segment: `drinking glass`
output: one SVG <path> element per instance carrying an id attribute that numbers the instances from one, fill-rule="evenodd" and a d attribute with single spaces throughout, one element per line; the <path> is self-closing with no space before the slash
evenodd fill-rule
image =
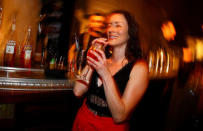
<path id="1" fill-rule="evenodd" d="M 80 75 L 82 71 L 84 62 L 85 62 L 84 57 L 85 59 L 85 54 L 86 50 L 81 50 L 78 55 L 77 68 L 77 74 L 75 75 Z"/>
<path id="2" fill-rule="evenodd" d="M 87 53 L 87 57 L 88 56 L 92 58 L 97 61 L 98 61 L 98 60 L 95 55 L 90 52 L 90 50 L 95 50 L 96 49 L 103 50 L 104 43 L 98 41 L 93 44 L 92 45 L 89 49 Z M 85 73 L 81 75 L 82 74 L 76 75 L 77 80 L 76 78 L 76 80 L 81 82 L 82 83 L 86 84 L 87 86 L 89 83 L 89 79 L 88 81 L 87 76 L 89 72 L 91 67 L 89 67 L 91 66 L 87 64 L 87 71 Z"/>

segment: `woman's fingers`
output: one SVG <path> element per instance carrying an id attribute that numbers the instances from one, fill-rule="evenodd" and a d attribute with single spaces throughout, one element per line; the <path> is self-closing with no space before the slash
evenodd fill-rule
<path id="1" fill-rule="evenodd" d="M 99 61 L 102 61 L 102 56 L 99 52 L 91 50 L 90 49 L 90 53 L 94 55 L 95 59 Z"/>
<path id="2" fill-rule="evenodd" d="M 104 58 L 102 59 L 105 60 L 106 60 L 106 57 L 104 52 L 98 49 L 95 49 L 96 52 L 99 53 L 100 57 Z"/>
<path id="3" fill-rule="evenodd" d="M 97 38 L 93 40 L 92 42 L 93 43 L 91 44 L 100 43 L 104 44 L 105 48 L 108 43 L 107 40 L 107 38 Z"/>
<path id="4" fill-rule="evenodd" d="M 94 49 L 96 50 L 88 50 L 90 51 L 89 53 L 91 54 L 87 55 L 87 63 L 92 67 L 98 71 L 96 72 L 102 72 L 106 67 L 106 59 L 105 55 L 103 51 L 98 49 Z"/>
<path id="5" fill-rule="evenodd" d="M 108 41 L 104 43 L 103 50 L 105 50 L 106 46 L 109 44 Z"/>
<path id="6" fill-rule="evenodd" d="M 95 64 L 98 68 L 99 67 L 103 64 L 105 63 L 106 59 L 104 52 L 100 50 L 94 50 L 96 51 L 90 50 L 90 52 L 92 55 L 91 56 L 87 56 L 87 58 L 90 62 L 91 60 L 91 63 Z"/>
<path id="7" fill-rule="evenodd" d="M 87 60 L 88 64 L 94 68 L 96 68 L 98 63 L 97 61 L 96 61 L 92 58 L 88 56 L 87 55 Z"/>

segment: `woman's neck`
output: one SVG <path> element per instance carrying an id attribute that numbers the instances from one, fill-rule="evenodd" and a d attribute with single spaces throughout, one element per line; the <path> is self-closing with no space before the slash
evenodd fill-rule
<path id="1" fill-rule="evenodd" d="M 112 58 L 112 62 L 120 62 L 124 60 L 125 58 L 125 47 L 120 48 L 122 47 L 114 47 L 112 51 L 112 55 L 111 60 Z"/>

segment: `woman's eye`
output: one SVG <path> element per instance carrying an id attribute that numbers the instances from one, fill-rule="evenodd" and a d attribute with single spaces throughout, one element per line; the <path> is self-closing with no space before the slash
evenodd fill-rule
<path id="1" fill-rule="evenodd" d="M 122 27 L 122 25 L 118 24 L 114 24 L 110 23 L 112 24 L 107 24 L 107 27 Z"/>
<path id="2" fill-rule="evenodd" d="M 116 25 L 116 27 L 121 27 L 121 25 Z"/>

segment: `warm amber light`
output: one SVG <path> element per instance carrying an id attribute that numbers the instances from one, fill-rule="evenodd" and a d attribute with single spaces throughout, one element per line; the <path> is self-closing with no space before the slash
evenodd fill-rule
<path id="1" fill-rule="evenodd" d="M 191 62 L 192 60 L 192 53 L 190 48 L 183 48 L 183 61 L 187 63 L 187 62 Z"/>
<path id="2" fill-rule="evenodd" d="M 196 59 L 200 61 L 202 61 L 203 59 L 203 40 L 199 39 L 196 40 L 196 44 L 195 48 L 196 52 L 195 51 L 196 55 Z"/>
<path id="3" fill-rule="evenodd" d="M 174 39 L 176 35 L 176 31 L 174 26 L 172 22 L 171 21 L 167 21 L 169 22 L 163 23 L 161 28 L 164 38 L 169 41 L 174 40 Z"/>

